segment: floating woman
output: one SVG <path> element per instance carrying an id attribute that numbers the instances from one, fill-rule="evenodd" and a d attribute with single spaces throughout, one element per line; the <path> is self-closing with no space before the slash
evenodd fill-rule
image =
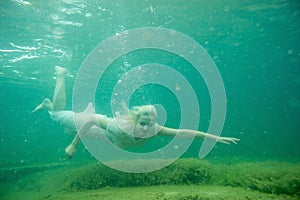
<path id="1" fill-rule="evenodd" d="M 223 137 L 195 130 L 170 128 L 162 126 L 157 123 L 157 113 L 155 107 L 151 105 L 135 106 L 131 109 L 125 108 L 127 111 L 127 115 L 123 116 L 118 115 L 113 119 L 101 114 L 96 114 L 92 104 L 90 103 L 87 107 L 84 112 L 80 113 L 64 110 L 66 105 L 65 78 L 67 71 L 66 69 L 58 66 L 55 67 L 56 75 L 56 84 L 53 99 L 53 101 L 47 98 L 31 112 L 34 113 L 40 110 L 47 110 L 52 120 L 56 121 L 66 129 L 76 132 L 76 134 L 71 144 L 67 146 L 65 150 L 67 157 L 72 157 L 76 152 L 81 137 L 85 135 L 92 135 L 97 138 L 104 134 L 107 137 L 100 137 L 104 139 L 109 139 L 112 143 L 121 148 L 126 148 L 140 146 L 144 144 L 148 139 L 157 136 L 164 136 L 184 138 L 207 139 L 213 140 L 221 143 L 228 144 L 232 143 L 237 144 L 239 139 L 232 137 Z"/>

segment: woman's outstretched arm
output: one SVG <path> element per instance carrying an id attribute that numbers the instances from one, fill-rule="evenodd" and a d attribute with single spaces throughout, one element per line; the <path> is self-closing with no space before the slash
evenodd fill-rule
<path id="1" fill-rule="evenodd" d="M 183 138 L 190 138 L 195 137 L 195 139 L 207 139 L 214 140 L 214 141 L 226 144 L 228 144 L 232 143 L 237 144 L 237 143 L 240 139 L 235 138 L 231 137 L 222 137 L 211 134 L 198 131 L 194 130 L 184 129 L 176 129 L 165 127 L 160 127 L 160 131 L 158 134 L 158 135 L 165 136 L 175 137 L 175 136 Z"/>

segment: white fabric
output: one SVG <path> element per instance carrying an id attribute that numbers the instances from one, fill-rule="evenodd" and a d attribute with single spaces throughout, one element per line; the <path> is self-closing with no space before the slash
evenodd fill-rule
<path id="1" fill-rule="evenodd" d="M 49 111 L 49 114 L 52 120 L 58 123 L 62 126 L 72 131 L 76 131 L 76 127 L 74 119 L 74 112 L 72 111 Z"/>
<path id="2" fill-rule="evenodd" d="M 97 138 L 103 138 L 104 133 L 110 141 L 117 146 L 121 148 L 133 147 L 142 145 L 146 142 L 148 138 L 157 134 L 158 130 L 158 126 L 156 123 L 151 126 L 143 126 L 137 125 L 128 119 L 116 117 L 117 118 L 108 118 L 108 125 L 106 130 L 103 129 L 97 126 L 92 126 L 88 132 L 83 135 L 91 136 Z M 51 111 L 49 112 L 51 119 L 68 129 L 75 132 L 77 131 L 74 119 L 74 111 Z M 84 113 L 76 113 L 79 117 L 76 116 L 77 125 L 81 126 L 85 121 L 85 116 L 90 114 Z M 106 116 L 96 114 L 98 118 L 105 117 L 106 119 Z"/>

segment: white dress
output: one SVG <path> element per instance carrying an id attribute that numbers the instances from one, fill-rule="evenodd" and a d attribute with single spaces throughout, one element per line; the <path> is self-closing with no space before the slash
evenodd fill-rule
<path id="1" fill-rule="evenodd" d="M 158 133 L 158 124 L 156 123 L 150 126 L 141 126 L 134 123 L 129 119 L 125 117 L 119 116 L 115 118 L 108 118 L 104 115 L 94 114 L 95 113 L 94 109 L 90 103 L 85 111 L 81 113 L 75 113 L 72 111 L 49 111 L 50 118 L 70 131 L 77 132 L 77 127 L 81 127 L 86 121 L 88 115 L 95 115 L 99 118 L 106 118 L 108 121 L 107 129 L 105 130 L 97 126 L 92 126 L 87 133 L 84 133 L 84 135 L 92 136 L 96 138 L 101 138 L 103 139 L 108 138 L 112 143 L 121 148 L 135 147 L 143 145 L 148 139 Z M 74 114 L 76 116 L 74 119 Z M 102 137 L 105 135 L 107 137 Z"/>
<path id="2" fill-rule="evenodd" d="M 115 117 L 117 118 L 109 118 L 109 121 L 106 132 L 106 136 L 110 139 L 110 141 L 116 145 L 121 148 L 132 147 L 140 146 L 144 144 L 150 137 L 155 136 L 158 132 L 158 124 L 156 123 L 151 126 L 152 127 L 146 126 L 141 126 L 134 123 L 128 119 Z"/>

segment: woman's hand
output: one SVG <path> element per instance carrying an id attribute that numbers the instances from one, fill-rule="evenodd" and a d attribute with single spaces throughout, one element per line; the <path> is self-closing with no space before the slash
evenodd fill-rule
<path id="1" fill-rule="evenodd" d="M 237 144 L 238 141 L 239 143 L 240 139 L 235 138 L 231 137 L 218 137 L 217 142 L 224 143 L 224 144 L 228 144 L 228 145 L 232 143 Z"/>
<path id="2" fill-rule="evenodd" d="M 73 145 L 71 144 L 65 148 L 65 152 L 67 157 L 69 158 L 73 157 L 76 152 L 77 148 Z"/>

